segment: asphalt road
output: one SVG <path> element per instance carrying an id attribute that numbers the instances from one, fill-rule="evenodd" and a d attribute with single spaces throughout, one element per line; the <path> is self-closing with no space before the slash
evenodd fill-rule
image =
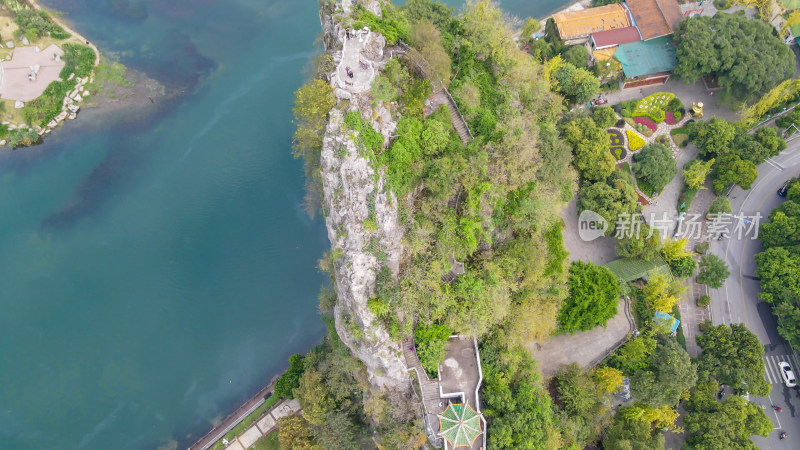
<path id="1" fill-rule="evenodd" d="M 752 440 L 762 449 L 800 449 L 800 390 L 786 388 L 777 370 L 777 362 L 788 361 L 796 375 L 800 377 L 800 366 L 789 346 L 777 333 L 777 324 L 768 304 L 759 299 L 760 284 L 755 275 L 756 267 L 753 255 L 763 250 L 760 241 L 752 238 L 753 232 L 738 239 L 735 232 L 731 237 L 712 241 L 710 251 L 724 258 L 732 273 L 723 287 L 711 291 L 712 305 L 712 319 L 714 324 L 743 323 L 758 336 L 766 351 L 765 362 L 767 369 L 766 378 L 773 385 L 770 398 L 750 398 L 754 402 L 761 405 L 773 422 L 775 431 L 767 438 L 756 437 Z M 749 192 L 736 187 L 728 195 L 735 215 L 740 214 L 747 218 L 760 213 L 762 223 L 766 221 L 771 210 L 785 201 L 775 193 L 784 182 L 800 174 L 800 139 L 792 140 L 785 151 L 758 167 L 759 178 Z M 778 436 L 782 430 L 790 436 L 781 442 Z M 773 411 L 772 405 L 781 406 L 782 412 Z"/>

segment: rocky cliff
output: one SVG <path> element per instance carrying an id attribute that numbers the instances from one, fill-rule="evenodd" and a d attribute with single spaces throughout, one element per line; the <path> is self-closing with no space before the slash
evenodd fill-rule
<path id="1" fill-rule="evenodd" d="M 367 367 L 370 380 L 376 386 L 397 391 L 410 390 L 409 378 L 400 348 L 377 321 L 367 306 L 368 300 L 374 293 L 377 272 L 386 265 L 396 276 L 403 251 L 403 228 L 399 222 L 395 196 L 386 189 L 383 174 L 373 166 L 357 143 L 356 132 L 344 126 L 345 115 L 350 111 L 358 112 L 361 118 L 384 136 L 384 146 L 388 145 L 390 136 L 397 123 L 391 112 L 371 99 L 369 87 L 388 57 L 385 53 L 385 39 L 379 34 L 368 30 L 346 31 L 342 24 L 353 8 L 350 0 L 323 3 L 320 14 L 324 34 L 323 43 L 333 59 L 337 69 L 328 76 L 337 96 L 338 103 L 330 113 L 321 153 L 321 176 L 324 195 L 323 210 L 334 257 L 335 287 L 338 299 L 334 310 L 336 329 L 342 340 Z M 380 4 L 376 1 L 361 1 L 362 5 L 374 13 L 381 14 Z"/>

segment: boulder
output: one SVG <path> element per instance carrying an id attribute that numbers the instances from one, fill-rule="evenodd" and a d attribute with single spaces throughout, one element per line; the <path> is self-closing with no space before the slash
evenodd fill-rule
<path id="1" fill-rule="evenodd" d="M 58 123 L 55 119 L 48 122 L 47 127 L 51 127 L 50 128 L 57 126 Z"/>
<path id="2" fill-rule="evenodd" d="M 81 102 L 83 99 L 80 94 L 76 94 L 75 98 L 74 98 L 76 102 Z"/>
<path id="3" fill-rule="evenodd" d="M 26 37 L 22 37 L 21 41 L 23 45 L 28 46 L 26 45 L 30 45 L 30 43 Z"/>
<path id="4" fill-rule="evenodd" d="M 84 90 L 81 95 L 84 97 L 86 97 L 90 95 L 90 92 L 86 90 Z"/>
<path id="5" fill-rule="evenodd" d="M 21 109 L 25 106 L 24 103 L 24 102 L 17 100 L 16 102 L 15 100 L 14 107 L 16 109 Z"/>
<path id="6" fill-rule="evenodd" d="M 68 78 L 67 80 L 71 80 L 75 77 L 75 73 L 71 73 Z"/>
<path id="7" fill-rule="evenodd" d="M 6 42 L 6 47 L 10 49 L 12 49 L 16 46 L 15 45 L 13 41 L 10 41 Z"/>
<path id="8" fill-rule="evenodd" d="M 0 146 L 5 146 L 7 143 L 7 141 L 3 139 L 1 140 L 0 141 Z"/>
<path id="9" fill-rule="evenodd" d="M 76 113 L 72 112 L 67 118 L 69 120 L 74 120 L 76 117 Z"/>

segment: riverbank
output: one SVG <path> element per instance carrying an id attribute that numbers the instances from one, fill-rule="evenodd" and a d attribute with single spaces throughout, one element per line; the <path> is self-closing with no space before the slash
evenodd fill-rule
<path id="1" fill-rule="evenodd" d="M 66 120 L 75 120 L 83 100 L 97 92 L 91 90 L 96 68 L 100 65 L 100 52 L 95 46 L 53 14 L 33 0 L 5 2 L 2 8 L 4 37 L 9 40 L 4 42 L 3 68 L 5 73 L 1 81 L 4 114 L 0 134 L 0 145 L 8 145 L 12 148 L 36 144 Z"/>

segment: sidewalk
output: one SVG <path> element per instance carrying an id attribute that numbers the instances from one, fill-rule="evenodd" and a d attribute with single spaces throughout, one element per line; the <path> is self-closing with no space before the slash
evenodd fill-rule
<path id="1" fill-rule="evenodd" d="M 283 400 L 275 405 L 270 410 L 243 433 L 236 438 L 227 445 L 226 449 L 237 450 L 244 450 L 253 446 L 258 440 L 276 430 L 277 428 L 276 424 L 279 419 L 288 416 L 296 414 L 300 412 L 300 406 L 298 400 L 294 399 L 292 400 Z"/>

